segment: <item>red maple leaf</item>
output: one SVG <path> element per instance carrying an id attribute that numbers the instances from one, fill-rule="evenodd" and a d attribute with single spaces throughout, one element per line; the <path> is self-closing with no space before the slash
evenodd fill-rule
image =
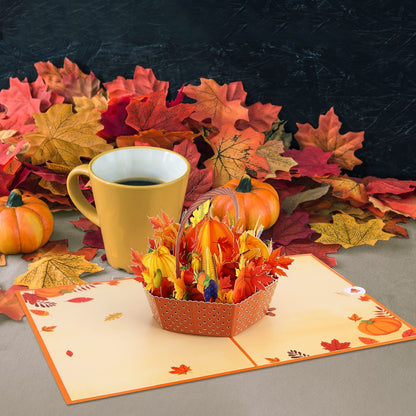
<path id="1" fill-rule="evenodd" d="M 395 195 L 390 196 L 388 195 L 377 195 L 377 198 L 373 197 L 370 197 L 370 201 L 379 209 L 383 212 L 392 211 L 396 213 L 411 217 L 412 219 L 416 219 L 416 195 L 412 193 L 413 194 L 405 194 L 399 198 Z"/>
<path id="2" fill-rule="evenodd" d="M 16 291 L 28 288 L 25 286 L 13 285 L 5 291 L 0 289 L 0 314 L 5 314 L 10 318 L 14 320 L 21 320 L 24 315 L 24 313 L 21 307 L 18 299 L 16 295 Z"/>
<path id="3" fill-rule="evenodd" d="M 165 81 L 158 81 L 154 75 L 153 70 L 149 68 L 147 69 L 138 65 L 135 69 L 133 79 L 127 79 L 119 75 L 115 80 L 103 84 L 108 91 L 110 99 L 128 96 L 133 97 L 139 97 L 158 91 L 168 92 L 169 87 L 169 83 Z"/>
<path id="4" fill-rule="evenodd" d="M 319 125 L 317 129 L 313 128 L 309 123 L 301 124 L 297 123 L 298 131 L 294 136 L 302 149 L 308 145 L 320 147 L 325 152 L 333 152 L 330 161 L 338 164 L 342 168 L 350 170 L 363 162 L 354 156 L 354 151 L 362 147 L 362 143 L 364 139 L 364 132 L 349 132 L 345 134 L 340 134 L 341 123 L 335 113 L 333 107 L 324 115 L 320 115 L 319 120 Z"/>
<path id="5" fill-rule="evenodd" d="M 183 364 L 182 363 L 179 367 L 174 366 L 170 367 L 173 369 L 168 373 L 180 375 L 187 374 L 191 369 L 190 367 Z"/>
<path id="6" fill-rule="evenodd" d="M 136 133 L 136 129 L 133 128 L 125 123 L 127 116 L 127 112 L 126 108 L 130 102 L 131 98 L 129 97 L 122 97 L 122 98 L 110 100 L 106 111 L 102 112 L 101 117 L 101 124 L 103 125 L 104 129 L 97 133 L 100 137 L 104 138 L 109 142 L 113 141 L 116 137 L 124 135 L 132 135 Z"/>
<path id="7" fill-rule="evenodd" d="M 173 107 L 166 107 L 166 92 L 161 91 L 150 94 L 143 100 L 135 99 L 131 100 L 128 106 L 126 107 L 128 115 L 126 119 L 126 123 L 138 131 L 149 130 L 149 129 L 173 131 L 183 131 L 188 130 L 182 122 L 185 119 L 190 116 L 194 108 L 192 104 L 179 104 Z"/>
<path id="8" fill-rule="evenodd" d="M 210 167 L 202 169 L 198 169 L 198 163 L 201 156 L 197 149 L 196 145 L 188 140 L 184 140 L 179 144 L 174 146 L 174 151 L 182 155 L 189 161 L 191 168 L 184 203 L 184 207 L 188 207 L 200 196 L 209 190 L 213 184 L 213 169 Z"/>
<path id="9" fill-rule="evenodd" d="M 334 351 L 346 349 L 350 348 L 350 342 L 341 342 L 336 339 L 333 339 L 330 343 L 322 341 L 321 344 L 321 346 L 325 349 L 329 351 Z"/>
<path id="10" fill-rule="evenodd" d="M 416 187 L 416 181 L 406 180 L 400 180 L 392 178 L 387 178 L 365 177 L 362 182 L 363 182 L 366 188 L 367 194 L 373 195 L 374 194 L 390 194 L 397 195 L 412 192 Z"/>
<path id="11" fill-rule="evenodd" d="M 76 298 L 72 298 L 67 300 L 67 302 L 76 303 L 85 303 L 93 300 L 93 298 L 87 297 L 78 297 Z"/>
<path id="12" fill-rule="evenodd" d="M 329 164 L 328 160 L 331 156 L 333 152 L 324 152 L 321 148 L 313 146 L 305 146 L 302 150 L 288 149 L 284 152 L 284 157 L 290 157 L 296 161 L 297 165 L 291 168 L 291 174 L 294 176 L 306 176 L 310 177 L 315 176 L 322 176 L 328 174 L 340 175 L 340 168 L 335 164 Z"/>
<path id="13" fill-rule="evenodd" d="M 70 221 L 69 222 L 75 226 L 75 227 L 84 231 L 95 231 L 99 230 L 99 227 L 95 224 L 91 222 L 88 218 L 84 217 L 79 217 L 79 219 L 78 220 Z"/>

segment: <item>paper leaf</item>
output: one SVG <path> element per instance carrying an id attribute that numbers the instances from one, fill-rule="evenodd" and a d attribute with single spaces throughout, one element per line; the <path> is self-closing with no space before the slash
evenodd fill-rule
<path id="1" fill-rule="evenodd" d="M 330 343 L 322 341 L 321 344 L 322 347 L 328 351 L 335 351 L 350 348 L 350 342 L 341 342 L 336 339 L 333 339 Z"/>
<path id="2" fill-rule="evenodd" d="M 24 313 L 21 307 L 18 299 L 15 293 L 17 290 L 26 289 L 28 288 L 25 286 L 14 285 L 10 287 L 5 291 L 0 289 L 0 314 L 5 314 L 10 318 L 14 320 L 21 320 L 24 315 Z"/>
<path id="3" fill-rule="evenodd" d="M 311 224 L 311 228 L 322 236 L 316 241 L 325 244 L 341 244 L 344 248 L 348 248 L 365 244 L 374 246 L 377 241 L 382 240 L 388 240 L 395 235 L 386 233 L 382 230 L 384 226 L 384 222 L 380 219 L 373 219 L 364 223 L 359 223 L 351 216 L 344 214 L 337 214 L 333 216 L 333 224 L 317 223 Z"/>
<path id="4" fill-rule="evenodd" d="M 312 179 L 318 183 L 331 185 L 332 188 L 331 193 L 333 196 L 340 199 L 349 201 L 353 206 L 359 206 L 368 203 L 368 197 L 366 192 L 365 185 L 364 185 L 345 175 L 339 177 L 332 175 L 321 177 L 313 177 Z"/>
<path id="5" fill-rule="evenodd" d="M 174 146 L 174 151 L 182 155 L 189 161 L 191 168 L 188 182 L 185 196 L 184 207 L 187 208 L 202 195 L 211 189 L 213 184 L 213 169 L 210 167 L 202 169 L 198 169 L 198 163 L 201 155 L 199 153 L 195 144 L 186 140 L 179 144 Z"/>
<path id="6" fill-rule="evenodd" d="M 71 104 L 55 104 L 46 113 L 34 114 L 37 128 L 37 132 L 33 133 L 29 133 L 24 136 L 31 144 L 30 155 L 33 164 L 41 164 L 48 161 L 54 163 L 72 167 L 82 164 L 81 157 L 90 158 L 104 151 L 112 149 L 112 146 L 107 144 L 105 140 L 94 134 L 102 128 L 99 122 L 100 114 L 95 112 L 87 112 L 73 113 Z"/>
<path id="7" fill-rule="evenodd" d="M 190 116 L 193 111 L 193 104 L 179 104 L 173 107 L 166 107 L 166 92 L 155 92 L 147 96 L 145 100 L 132 99 L 126 108 L 127 112 L 126 124 L 132 127 L 137 131 L 141 131 L 153 129 L 157 130 L 178 131 L 184 131 L 188 130 L 182 122 L 185 119 Z"/>
<path id="8" fill-rule="evenodd" d="M 107 315 L 104 320 L 105 321 L 111 321 L 119 319 L 122 317 L 123 313 L 119 312 L 115 313 L 114 313 Z"/>
<path id="9" fill-rule="evenodd" d="M 302 150 L 288 149 L 284 152 L 284 156 L 292 158 L 297 164 L 293 169 L 292 175 L 299 176 L 305 176 L 309 177 L 318 176 L 323 176 L 328 174 L 332 174 L 337 176 L 341 173 L 337 164 L 329 164 L 328 160 L 331 156 L 333 152 L 325 152 L 318 147 L 311 146 L 307 145 Z"/>
<path id="10" fill-rule="evenodd" d="M 290 214 L 296 209 L 298 205 L 304 202 L 309 201 L 316 200 L 327 194 L 330 187 L 329 185 L 324 185 L 319 187 L 311 189 L 292 195 L 286 197 L 283 202 L 281 206 L 284 211 L 288 214 Z"/>
<path id="11" fill-rule="evenodd" d="M 411 192 L 415 190 L 416 186 L 416 181 L 406 180 L 400 180 L 392 178 L 386 178 L 366 177 L 362 180 L 366 188 L 367 194 L 371 195 L 376 194 L 390 194 L 397 195 Z"/>
<path id="12" fill-rule="evenodd" d="M 295 212 L 294 214 L 288 215 L 281 214 L 269 233 L 271 232 L 272 236 L 271 237 L 272 241 L 276 244 L 287 246 L 289 244 L 294 240 L 299 239 L 305 238 L 311 234 L 312 230 L 307 226 L 309 219 L 308 213 L 304 212 Z M 263 233 L 263 236 L 268 234 Z"/>
<path id="13" fill-rule="evenodd" d="M 189 85 L 185 86 L 183 92 L 189 97 L 197 101 L 194 104 L 195 111 L 191 116 L 194 120 L 201 121 L 207 119 L 211 119 L 211 123 L 219 129 L 226 124 L 233 124 L 238 120 L 249 120 L 248 109 L 241 104 L 241 99 L 227 99 L 228 88 L 226 84 L 221 86 L 212 79 L 201 78 L 201 83 L 199 86 Z"/>
<path id="14" fill-rule="evenodd" d="M 179 132 L 160 130 L 150 129 L 131 136 L 121 136 L 117 137 L 116 141 L 117 147 L 134 146 L 137 141 L 146 143 L 151 146 L 164 148 L 172 150 L 175 143 L 179 143 L 185 140 L 191 141 L 198 135 L 190 131 L 177 131 Z"/>
<path id="15" fill-rule="evenodd" d="M 214 186 L 221 186 L 232 179 L 241 178 L 242 175 L 246 173 L 253 177 L 260 178 L 264 178 L 269 171 L 269 167 L 265 158 L 259 156 L 256 152 L 257 148 L 264 143 L 264 134 L 257 132 L 251 128 L 241 131 L 236 130 L 231 124 L 222 127 L 218 134 L 211 139 L 210 143 L 214 152 L 214 156 L 205 162 L 206 167 L 212 166 L 214 170 Z"/>
<path id="16" fill-rule="evenodd" d="M 95 273 L 104 269 L 95 264 L 87 262 L 84 257 L 68 254 L 67 255 L 45 256 L 30 264 L 27 272 L 19 276 L 15 280 L 15 284 L 25 285 L 32 289 L 44 287 L 59 286 L 73 284 L 80 284 L 87 283 L 78 277 L 84 273 Z"/>
<path id="17" fill-rule="evenodd" d="M 134 74 L 133 79 L 127 79 L 119 75 L 115 80 L 103 84 L 108 92 L 110 99 L 115 99 L 127 96 L 134 97 L 139 97 L 158 91 L 168 92 L 169 87 L 169 83 L 165 81 L 160 81 L 156 79 L 152 69 L 147 69 L 138 65 L 137 64 Z"/>
<path id="18" fill-rule="evenodd" d="M 266 159 L 269 167 L 269 173 L 265 177 L 275 178 L 275 171 L 282 171 L 289 172 L 291 168 L 298 163 L 290 157 L 285 157 L 280 154 L 284 152 L 283 143 L 284 142 L 273 140 L 269 141 L 258 147 L 256 153 L 260 156 Z"/>
<path id="19" fill-rule="evenodd" d="M 49 89 L 61 95 L 65 98 L 65 102 L 69 103 L 73 103 L 73 96 L 84 96 L 90 98 L 96 95 L 100 87 L 100 82 L 91 71 L 88 75 L 82 72 L 76 64 L 65 58 L 63 68 L 60 69 L 56 67 L 50 62 L 39 62 L 35 64 L 35 68 L 46 84 Z"/>
<path id="20" fill-rule="evenodd" d="M 307 145 L 320 147 L 325 152 L 333 152 L 329 161 L 333 163 L 337 163 L 340 167 L 351 171 L 356 166 L 363 162 L 354 156 L 354 151 L 362 147 L 362 143 L 364 139 L 364 132 L 349 132 L 345 134 L 340 134 L 341 123 L 335 114 L 333 107 L 324 115 L 320 115 L 319 120 L 319 125 L 317 129 L 313 128 L 309 123 L 301 124 L 297 123 L 298 132 L 294 135 L 302 150 Z"/>

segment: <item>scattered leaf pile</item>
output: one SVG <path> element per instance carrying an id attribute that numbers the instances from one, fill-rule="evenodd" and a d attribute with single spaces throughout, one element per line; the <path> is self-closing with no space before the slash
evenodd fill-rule
<path id="1" fill-rule="evenodd" d="M 72 168 L 102 152 L 116 147 L 150 145 L 172 149 L 186 157 L 192 167 L 184 208 L 188 207 L 202 194 L 244 174 L 271 184 L 280 196 L 282 209 L 278 222 L 261 237 L 273 241 L 273 248 L 280 248 L 282 254 L 312 253 L 333 267 L 336 259 L 326 256 L 342 247 L 370 244 L 396 236 L 407 238 L 407 231 L 400 224 L 416 218 L 416 181 L 372 177 L 356 178 L 352 173 L 354 167 L 362 163 L 353 153 L 363 145 L 364 132 L 341 132 L 342 124 L 333 107 L 319 117 L 318 125 L 298 124 L 296 133 L 286 132 L 284 120 L 279 119 L 280 105 L 258 103 L 246 104 L 247 93 L 240 81 L 219 85 L 215 80 L 202 78 L 199 85 L 185 84 L 173 98 L 169 94 L 169 82 L 158 80 L 151 69 L 136 66 L 132 80 L 121 76 L 109 82 L 101 82 L 92 72 L 85 74 L 68 58 L 60 69 L 50 62 L 35 63 L 37 80 L 10 78 L 9 88 L 0 91 L 0 196 L 8 195 L 12 189 L 19 188 L 26 194 L 42 198 L 53 211 L 73 209 L 66 187 L 67 174 Z M 97 242 L 99 230 L 89 230 L 88 237 Z M 86 195 L 92 199 L 89 183 L 81 183 Z M 0 264 L 6 263 L 3 255 Z"/>

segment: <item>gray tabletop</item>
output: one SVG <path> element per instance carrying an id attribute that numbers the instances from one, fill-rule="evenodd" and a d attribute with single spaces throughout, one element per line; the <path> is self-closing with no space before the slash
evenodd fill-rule
<path id="1" fill-rule="evenodd" d="M 76 404 L 66 405 L 37 341 L 26 318 L 21 321 L 14 321 L 0 314 L 0 384 L 1 414 L 6 416 L 21 415 L 37 416 L 62 415 L 201 415 L 291 415 L 366 415 L 416 415 L 415 393 L 416 375 L 416 341 L 404 342 L 247 372 Z M 365 287 L 370 295 L 410 324 L 416 325 L 416 223 L 412 221 L 406 225 L 410 239 L 393 238 L 389 241 L 380 241 L 374 246 L 361 246 L 348 249 L 340 249 L 334 256 L 339 264 L 334 269 L 356 285 Z M 51 240 L 69 238 L 69 250 L 79 250 L 84 233 L 68 222 L 79 217 L 77 212 L 63 212 L 55 214 L 56 224 Z M 0 269 L 0 286 L 3 290 L 12 285 L 16 276 L 27 271 L 27 263 L 17 256 L 8 256 L 8 266 Z M 105 267 L 104 271 L 85 278 L 87 282 L 130 276 L 100 261 L 100 252 L 93 262 Z"/>

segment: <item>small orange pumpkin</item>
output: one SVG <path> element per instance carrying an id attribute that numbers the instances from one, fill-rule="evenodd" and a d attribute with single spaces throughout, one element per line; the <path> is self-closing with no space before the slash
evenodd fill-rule
<path id="1" fill-rule="evenodd" d="M 23 196 L 21 192 L 15 189 L 10 192 L 9 196 L 1 197 L 0 200 L 0 252 L 4 254 L 30 253 L 42 246 L 48 241 L 52 233 L 54 222 L 52 213 L 46 203 L 35 197 Z"/>
<path id="2" fill-rule="evenodd" d="M 240 180 L 234 179 L 223 185 L 234 190 L 238 200 L 239 205 L 240 221 L 246 230 L 252 230 L 257 226 L 263 226 L 264 229 L 268 229 L 276 222 L 280 212 L 280 206 L 279 197 L 275 189 L 269 184 L 252 178 L 245 174 Z M 231 222 L 235 222 L 235 210 L 232 202 L 230 198 L 226 196 L 218 196 L 213 199 L 211 207 L 213 216 L 222 219 L 226 216 Z"/>
<path id="3" fill-rule="evenodd" d="M 402 324 L 398 319 L 387 317 L 376 317 L 369 320 L 362 320 L 358 326 L 358 329 L 362 332 L 366 334 L 375 336 L 376 335 L 386 335 L 395 332 L 401 328 Z"/>

